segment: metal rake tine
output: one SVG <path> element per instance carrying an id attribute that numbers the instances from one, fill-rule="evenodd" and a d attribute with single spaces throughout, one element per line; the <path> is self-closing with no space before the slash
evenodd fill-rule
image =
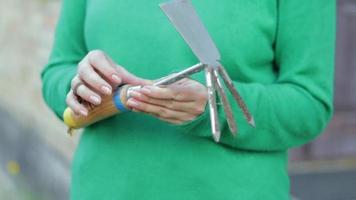
<path id="1" fill-rule="evenodd" d="M 243 113 L 247 120 L 249 124 L 253 127 L 255 127 L 255 122 L 253 117 L 248 110 L 247 106 L 246 105 L 235 87 L 234 87 L 233 83 L 231 79 L 226 71 L 223 66 L 218 66 L 219 72 L 224 81 L 226 85 L 237 102 L 240 108 L 242 109 Z"/>
<path id="2" fill-rule="evenodd" d="M 221 133 L 220 130 L 220 126 L 218 116 L 215 91 L 213 77 L 213 68 L 209 66 L 206 66 L 205 69 L 205 75 L 208 92 L 208 100 L 210 115 L 212 132 L 215 142 L 219 142 Z"/>
<path id="3" fill-rule="evenodd" d="M 213 73 L 214 81 L 218 95 L 222 102 L 225 114 L 227 118 L 228 125 L 231 133 L 235 136 L 236 136 L 237 131 L 237 127 L 233 114 L 231 106 L 228 100 L 225 92 L 220 81 L 218 74 L 218 69 L 214 68 Z"/>
<path id="4" fill-rule="evenodd" d="M 185 69 L 175 74 L 168 75 L 167 77 L 161 79 L 154 83 L 155 86 L 163 85 L 167 85 L 178 81 L 191 75 L 195 73 L 197 73 L 203 70 L 204 68 L 204 64 L 200 63 L 199 63 L 195 65 Z"/>

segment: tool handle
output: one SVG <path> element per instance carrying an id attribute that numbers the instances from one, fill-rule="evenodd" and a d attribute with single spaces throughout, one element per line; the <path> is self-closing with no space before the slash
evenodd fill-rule
<path id="1" fill-rule="evenodd" d="M 85 127 L 112 116 L 129 110 L 126 104 L 127 100 L 127 91 L 130 86 L 128 85 L 124 85 L 119 88 L 110 96 L 106 96 L 102 98 L 102 102 L 99 106 L 88 105 L 88 115 L 84 116 L 75 114 L 71 108 L 67 107 L 63 114 L 64 123 L 71 129 L 76 129 Z"/>

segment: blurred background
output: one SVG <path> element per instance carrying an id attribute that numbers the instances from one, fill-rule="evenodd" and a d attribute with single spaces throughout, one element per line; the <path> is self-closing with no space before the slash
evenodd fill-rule
<path id="1" fill-rule="evenodd" d="M 68 200 L 70 177 L 70 162 L 77 143 L 79 136 L 69 137 L 66 133 L 66 127 L 60 123 L 45 105 L 41 96 L 40 72 L 47 60 L 52 43 L 54 30 L 62 1 L 56 0 L 0 0 L 0 99 L 0 200 Z M 338 21 L 335 88 L 335 115 L 329 126 L 319 138 L 311 143 L 290 151 L 290 160 L 289 171 L 292 178 L 292 194 L 295 199 L 306 200 L 356 200 L 356 0 L 338 0 Z"/>

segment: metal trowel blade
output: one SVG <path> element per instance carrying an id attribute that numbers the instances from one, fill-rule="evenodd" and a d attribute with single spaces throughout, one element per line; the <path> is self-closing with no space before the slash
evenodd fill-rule
<path id="1" fill-rule="evenodd" d="M 220 60 L 220 54 L 216 46 L 204 25 L 197 14 L 190 0 L 174 0 L 166 3 L 159 4 L 163 11 L 168 17 L 171 22 L 190 47 L 193 52 L 202 63 L 213 67 L 217 67 L 219 65 L 218 61 Z"/>

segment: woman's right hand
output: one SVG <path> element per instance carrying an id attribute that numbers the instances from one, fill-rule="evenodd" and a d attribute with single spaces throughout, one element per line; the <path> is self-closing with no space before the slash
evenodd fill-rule
<path id="1" fill-rule="evenodd" d="M 72 79 L 71 85 L 71 89 L 67 95 L 66 102 L 69 107 L 77 114 L 85 116 L 89 115 L 88 114 L 88 108 L 78 99 L 84 100 L 84 101 L 95 105 L 99 105 L 102 100 L 102 96 L 107 95 L 111 95 L 114 89 L 116 89 L 118 85 L 125 83 L 135 85 L 146 85 L 150 83 L 150 81 L 139 78 L 131 74 L 127 70 L 120 66 L 114 63 L 103 51 L 99 50 L 93 50 L 88 53 L 78 65 L 77 75 Z"/>

